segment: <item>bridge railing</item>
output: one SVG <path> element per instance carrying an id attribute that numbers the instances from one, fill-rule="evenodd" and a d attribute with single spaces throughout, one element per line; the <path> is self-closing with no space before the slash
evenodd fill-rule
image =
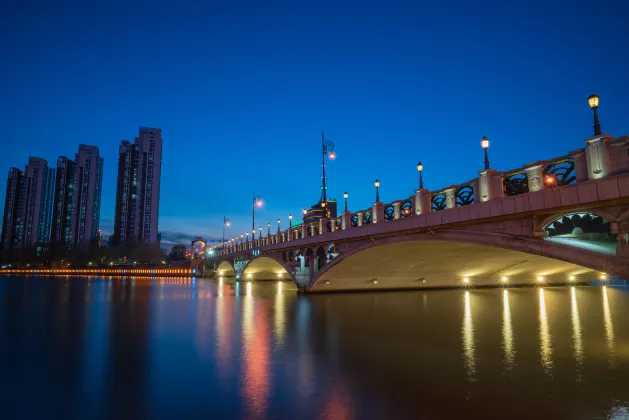
<path id="1" fill-rule="evenodd" d="M 434 190 L 422 189 L 415 190 L 415 195 L 388 203 L 376 202 L 369 208 L 353 212 L 344 212 L 337 218 L 325 219 L 292 227 L 246 243 L 234 243 L 221 253 L 235 253 L 257 248 L 261 248 L 288 241 L 300 240 L 315 236 L 368 226 L 374 223 L 383 223 L 410 217 L 415 217 L 456 207 L 473 205 L 506 197 L 535 192 L 548 188 L 554 188 L 629 172 L 629 135 L 614 139 L 608 135 L 600 135 L 585 140 L 587 146 L 555 158 L 533 162 L 511 170 L 503 171 L 488 169 L 480 171 L 478 177 L 463 183 Z"/>

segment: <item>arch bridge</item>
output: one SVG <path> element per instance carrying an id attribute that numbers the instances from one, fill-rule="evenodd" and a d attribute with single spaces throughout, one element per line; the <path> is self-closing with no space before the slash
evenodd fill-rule
<path id="1" fill-rule="evenodd" d="M 525 285 L 534 283 L 555 284 L 589 281 L 610 276 L 629 279 L 629 136 L 613 139 L 609 134 L 586 139 L 586 146 L 555 159 L 535 162 L 513 170 L 499 172 L 493 169 L 480 170 L 478 177 L 464 183 L 436 190 L 418 189 L 414 195 L 389 203 L 376 202 L 368 209 L 353 212 L 345 211 L 337 219 L 326 219 L 238 243 L 230 243 L 216 249 L 214 255 L 219 275 L 255 280 L 272 279 L 290 279 L 304 292 L 386 289 L 403 289 L 472 286 Z"/>

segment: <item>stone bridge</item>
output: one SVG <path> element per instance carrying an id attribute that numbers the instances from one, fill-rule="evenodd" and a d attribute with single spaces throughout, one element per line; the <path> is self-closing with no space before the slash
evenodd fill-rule
<path id="1" fill-rule="evenodd" d="M 535 162 L 510 171 L 483 170 L 471 181 L 437 190 L 418 189 L 414 195 L 389 203 L 375 202 L 370 208 L 357 212 L 345 211 L 337 219 L 326 219 L 245 241 L 231 241 L 216 249 L 214 258 L 219 276 L 236 276 L 245 280 L 292 279 L 302 292 L 479 286 L 545 284 L 565 284 L 571 282 L 587 282 L 612 276 L 629 279 L 629 136 L 614 138 L 608 134 L 586 139 L 586 146 L 555 159 Z"/>

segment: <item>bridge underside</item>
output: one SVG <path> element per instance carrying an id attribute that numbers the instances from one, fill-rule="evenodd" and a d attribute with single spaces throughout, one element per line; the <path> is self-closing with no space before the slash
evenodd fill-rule
<path id="1" fill-rule="evenodd" d="M 589 268 L 550 258 L 512 250 L 489 246 L 459 242 L 433 240 L 427 241 L 393 243 L 369 248 L 347 257 L 320 274 L 308 290 L 313 292 L 328 291 L 459 287 L 464 286 L 498 286 L 502 284 L 502 278 L 507 277 L 509 285 L 528 285 L 538 283 L 551 285 L 556 284 L 566 284 L 572 275 L 577 282 L 588 282 L 597 278 L 600 273 Z M 539 275 L 544 277 L 542 282 L 538 281 Z M 465 278 L 469 279 L 468 283 L 463 282 Z"/>

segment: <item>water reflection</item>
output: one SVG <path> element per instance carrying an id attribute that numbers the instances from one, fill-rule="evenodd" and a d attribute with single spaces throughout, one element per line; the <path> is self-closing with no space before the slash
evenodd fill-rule
<path id="1" fill-rule="evenodd" d="M 615 341 L 613 321 L 612 320 L 607 291 L 607 287 L 603 286 L 602 290 L 603 298 L 603 311 L 606 341 L 609 350 L 610 358 L 609 363 L 612 368 L 616 367 L 614 361 L 615 349 Z"/>
<path id="2" fill-rule="evenodd" d="M 280 344 L 284 344 L 284 330 L 286 326 L 285 315 L 286 312 L 284 295 L 282 291 L 282 282 L 278 280 L 277 289 L 277 294 L 275 298 L 274 311 L 274 328 L 275 340 Z"/>
<path id="3" fill-rule="evenodd" d="M 248 283 L 233 286 L 229 280 L 170 283 L 162 280 L 98 279 L 86 283 L 78 279 L 16 279 L 0 280 L 0 392 L 3 408 L 1 418 L 43 418 L 53 412 L 63 419 L 148 418 L 296 418 L 300 419 L 461 418 L 529 418 L 552 412 L 554 418 L 623 418 L 628 412 L 629 334 L 629 289 L 606 287 L 496 289 L 309 295 L 299 295 L 287 290 L 288 282 Z M 33 394 L 34 384 L 47 392 Z"/>
<path id="4" fill-rule="evenodd" d="M 503 341 L 502 345 L 504 356 L 504 361 L 505 367 L 509 373 L 513 369 L 515 362 L 515 349 L 512 324 L 511 319 L 511 313 L 509 303 L 509 294 L 507 290 L 503 290 L 503 313 L 502 336 Z"/>
<path id="5" fill-rule="evenodd" d="M 258 418 L 265 416 L 267 408 L 269 393 L 269 365 L 270 361 L 269 336 L 269 321 L 266 308 L 262 307 L 264 300 L 256 301 L 252 295 L 252 283 L 247 281 L 247 294 L 244 298 L 243 316 L 244 370 L 241 382 L 244 389 L 244 400 L 247 417 Z"/>
<path id="6" fill-rule="evenodd" d="M 470 301 L 470 292 L 466 290 L 464 299 L 465 303 L 464 316 L 462 328 L 463 347 L 464 359 L 464 364 L 466 371 L 467 378 L 470 382 L 475 380 L 476 366 L 475 354 L 474 331 Z"/>
<path id="7" fill-rule="evenodd" d="M 575 287 L 571 287 L 571 311 L 573 348 L 574 356 L 576 364 L 577 381 L 582 381 L 583 349 L 581 327 Z"/>
<path id="8" fill-rule="evenodd" d="M 540 287 L 539 292 L 539 332 L 540 340 L 541 364 L 547 376 L 552 376 L 553 360 L 552 358 L 553 354 L 552 342 L 549 330 L 545 298 L 544 289 Z"/>

